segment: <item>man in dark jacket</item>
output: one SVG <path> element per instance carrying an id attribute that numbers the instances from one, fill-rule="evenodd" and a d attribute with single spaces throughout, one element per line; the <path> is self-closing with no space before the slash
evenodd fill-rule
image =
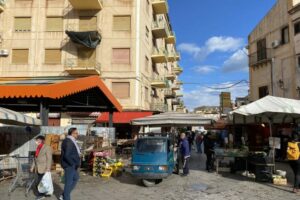
<path id="1" fill-rule="evenodd" d="M 60 198 L 60 200 L 70 200 L 70 194 L 71 192 L 75 187 L 79 179 L 79 175 L 77 171 L 80 165 L 80 149 L 77 143 L 76 144 L 76 140 L 78 136 L 78 132 L 76 128 L 70 128 L 68 132 L 68 135 L 66 139 L 62 142 L 61 153 L 61 164 L 64 170 L 65 183 L 63 195 Z"/>
<path id="2" fill-rule="evenodd" d="M 210 172 L 213 170 L 213 162 L 214 146 L 214 142 L 211 138 L 211 134 L 210 132 L 206 134 L 204 138 L 204 153 L 205 153 L 207 158 L 206 163 L 206 169 L 209 173 Z"/>
<path id="3" fill-rule="evenodd" d="M 190 152 L 190 148 L 188 140 L 186 137 L 185 133 L 181 133 L 180 138 L 181 138 L 180 147 L 181 154 L 183 166 L 183 176 L 187 176 L 189 173 L 189 164 Z"/>

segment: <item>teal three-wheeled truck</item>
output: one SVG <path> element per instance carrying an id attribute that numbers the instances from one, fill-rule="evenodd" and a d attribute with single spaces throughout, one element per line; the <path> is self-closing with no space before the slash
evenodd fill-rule
<path id="1" fill-rule="evenodd" d="M 140 137 L 136 140 L 132 153 L 132 175 L 137 178 L 142 180 L 142 182 L 146 187 L 150 187 L 156 185 L 169 176 L 174 172 L 178 171 L 177 158 L 177 152 L 175 147 L 175 140 L 170 138 L 167 134 L 156 134 L 154 135 L 148 134 Z"/>

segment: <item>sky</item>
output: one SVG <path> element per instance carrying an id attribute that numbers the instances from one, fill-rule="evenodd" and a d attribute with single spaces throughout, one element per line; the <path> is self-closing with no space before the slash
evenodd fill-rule
<path id="1" fill-rule="evenodd" d="M 276 0 L 169 0 L 170 18 L 173 30 L 175 31 L 177 40 L 177 48 L 181 54 L 181 58 L 180 65 L 184 70 L 180 77 L 183 82 L 184 103 L 190 111 L 199 106 L 207 105 L 219 105 L 219 96 L 220 92 L 225 91 L 231 92 L 233 101 L 237 96 L 242 97 L 247 95 L 249 90 L 247 82 L 243 82 L 235 87 L 221 90 L 218 88 L 226 88 L 239 81 L 245 80 L 249 80 L 248 66 L 247 45 L 247 38 L 249 34 L 259 22 L 275 4 Z"/>

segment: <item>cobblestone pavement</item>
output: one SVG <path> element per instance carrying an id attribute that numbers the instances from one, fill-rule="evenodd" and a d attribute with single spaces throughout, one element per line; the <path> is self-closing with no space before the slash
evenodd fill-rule
<path id="1" fill-rule="evenodd" d="M 99 178 L 95 178 L 87 175 L 82 175 L 79 183 L 72 194 L 72 200 L 94 200 L 98 199 L 113 200 L 157 200 L 203 200 L 224 199 L 237 200 L 242 199 L 257 200 L 262 199 L 266 200 L 299 199 L 300 196 L 291 193 L 291 187 L 279 187 L 272 185 L 256 183 L 236 175 L 229 175 L 223 176 L 203 171 L 205 156 L 196 154 L 192 156 L 191 163 L 191 174 L 187 177 L 182 177 L 175 175 L 173 175 L 154 188 L 145 188 L 136 180 L 126 173 L 122 177 L 105 180 Z M 16 189 L 9 197 L 7 194 L 8 187 L 10 182 L 8 181 L 0 183 L 0 200 L 5 200 L 36 199 L 32 193 L 25 197 L 23 188 Z M 46 199 L 53 200 L 61 193 L 63 185 L 59 184 L 59 177 L 54 175 L 55 187 L 55 195 Z"/>

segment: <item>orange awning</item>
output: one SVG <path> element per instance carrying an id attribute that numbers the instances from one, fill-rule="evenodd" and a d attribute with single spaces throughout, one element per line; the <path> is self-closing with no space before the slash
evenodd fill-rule
<path id="1" fill-rule="evenodd" d="M 131 123 L 131 119 L 132 120 L 139 118 L 145 117 L 153 115 L 153 112 L 114 112 L 113 115 L 113 123 L 118 124 L 126 124 Z M 105 113 L 101 113 L 101 114 L 96 121 L 96 123 L 108 123 L 109 119 L 109 113 L 107 112 L 103 112 Z"/>
<path id="2" fill-rule="evenodd" d="M 122 107 L 116 98 L 112 94 L 101 79 L 97 76 L 89 76 L 91 77 L 80 78 L 63 82 L 56 83 L 50 84 L 28 85 L 24 84 L 20 85 L 0 85 L 0 99 L 6 100 L 9 99 L 36 99 L 40 98 L 56 100 L 63 99 L 63 98 L 84 92 L 94 88 L 99 89 L 99 95 L 108 100 L 107 102 L 113 106 L 116 111 L 122 111 Z"/>

